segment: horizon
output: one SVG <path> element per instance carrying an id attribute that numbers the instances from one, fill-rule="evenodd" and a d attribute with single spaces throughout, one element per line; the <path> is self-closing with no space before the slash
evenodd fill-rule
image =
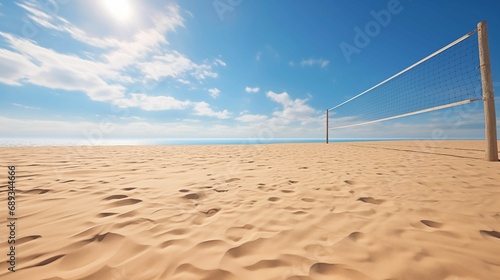
<path id="1" fill-rule="evenodd" d="M 265 1 L 229 1 L 221 0 L 200 2 L 152 1 L 49 1 L 24 0 L 12 2 L 0 1 L 0 134 L 2 138 L 39 139 L 50 137 L 57 139 L 187 139 L 325 139 L 325 110 L 354 96 L 386 79 L 476 28 L 478 22 L 486 20 L 488 24 L 494 87 L 500 92 L 499 68 L 500 20 L 496 15 L 500 3 L 493 1 L 418 2 L 407 0 L 331 2 L 321 1 L 315 4 L 292 0 L 285 4 Z M 330 131 L 330 142 L 341 138 L 430 139 L 484 139 L 484 120 L 481 101 L 470 104 L 360 127 Z M 364 45 L 356 44 L 356 38 L 373 22 L 378 25 L 378 31 L 368 37 Z M 500 102 L 497 96 L 496 106 L 498 112 Z"/>
<path id="2" fill-rule="evenodd" d="M 125 145 L 140 146 L 171 146 L 210 145 L 255 145 L 278 144 L 325 144 L 325 138 L 274 138 L 270 139 L 254 138 L 249 137 L 247 138 L 111 138 L 101 139 L 79 138 L 10 138 L 0 137 L 0 147 L 26 147 L 35 146 L 39 147 L 48 146 L 63 146 L 67 147 L 90 146 L 121 146 Z M 467 140 L 474 141 L 484 141 L 484 138 L 450 138 L 446 139 L 424 138 L 336 138 L 334 139 L 329 139 L 329 143 L 365 142 L 422 141 L 426 143 L 429 141 L 438 141 L 442 140 L 455 141 Z"/>

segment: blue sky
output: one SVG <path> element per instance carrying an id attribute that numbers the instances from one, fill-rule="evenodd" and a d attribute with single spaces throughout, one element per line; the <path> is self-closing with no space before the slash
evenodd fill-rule
<path id="1" fill-rule="evenodd" d="M 325 110 L 359 93 L 396 73 L 474 29 L 479 21 L 488 20 L 491 55 L 494 80 L 500 73 L 500 2 L 495 0 L 461 1 L 362 0 L 326 1 L 206 0 L 200 1 L 78 0 L 18 0 L 0 2 L 0 136 L 6 137 L 137 138 L 236 138 L 325 137 Z M 483 138 L 482 105 L 477 102 L 469 105 L 351 129 L 333 130 L 332 137 L 360 137 Z M 391 12 L 391 18 L 359 53 L 346 56 L 341 47 L 342 43 L 353 44 L 356 27 L 363 28 L 382 10 Z M 500 75 L 495 85 L 498 97 L 500 90 Z"/>

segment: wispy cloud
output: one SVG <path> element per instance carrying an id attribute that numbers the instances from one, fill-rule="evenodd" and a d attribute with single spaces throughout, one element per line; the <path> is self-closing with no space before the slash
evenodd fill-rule
<path id="1" fill-rule="evenodd" d="M 0 82 L 11 85 L 20 85 L 26 82 L 43 87 L 54 89 L 61 89 L 71 91 L 80 91 L 86 93 L 90 99 L 98 101 L 109 101 L 123 96 L 125 87 L 115 82 L 109 82 L 105 80 L 114 78 L 119 80 L 120 74 L 110 69 L 105 63 L 87 60 L 74 55 L 62 54 L 50 49 L 44 48 L 29 40 L 15 36 L 6 33 L 0 32 L 0 37 L 4 38 L 10 47 L 17 50 L 15 52 L 0 48 L 0 69 L 9 70 L 6 75 L 1 75 Z"/>
<path id="2" fill-rule="evenodd" d="M 268 59 L 278 60 L 280 58 L 280 54 L 279 53 L 275 48 L 270 45 L 264 45 L 263 48 L 256 53 L 255 58 L 258 61 L 260 61 L 264 59 L 265 57 L 266 61 Z"/>
<path id="3" fill-rule="evenodd" d="M 268 119 L 268 117 L 264 115 L 252 114 L 244 114 L 236 118 L 235 119 L 239 121 L 247 123 L 260 122 L 264 121 Z"/>
<path id="4" fill-rule="evenodd" d="M 37 41 L 23 38 L 8 33 L 0 32 L 0 39 L 4 39 L 8 48 L 0 48 L 0 83 L 15 86 L 20 86 L 27 83 L 47 88 L 71 91 L 83 92 L 92 100 L 110 102 L 123 107 L 135 107 L 145 110 L 161 110 L 186 109 L 197 104 L 193 102 L 178 100 L 173 97 L 150 95 L 144 91 L 140 93 L 128 93 L 128 88 L 141 87 L 143 82 L 149 80 L 160 82 L 168 78 L 187 85 L 191 84 L 190 79 L 200 81 L 210 78 L 218 78 L 216 67 L 226 66 L 225 62 L 218 58 L 197 63 L 181 53 L 168 47 L 167 34 L 175 31 L 180 27 L 184 27 L 184 20 L 177 5 L 167 5 L 162 14 L 152 16 L 152 25 L 134 34 L 127 40 L 105 37 L 99 37 L 91 35 L 56 14 L 49 14 L 42 10 L 37 1 L 29 0 L 15 4 L 26 11 L 28 18 L 44 28 L 69 35 L 76 41 L 97 48 L 101 54 L 96 57 L 90 56 L 82 57 L 76 54 L 58 52 L 40 45 Z M 128 73 L 135 73 L 133 77 Z M 212 115 L 218 116 L 215 111 Z"/>
<path id="5" fill-rule="evenodd" d="M 218 65 L 216 64 L 223 66 L 227 66 L 227 64 L 223 61 L 220 59 L 216 58 L 214 61 L 215 64 Z"/>
<path id="6" fill-rule="evenodd" d="M 212 88 L 207 91 L 210 93 L 210 94 L 212 98 L 217 98 L 220 94 L 221 91 L 219 89 L 215 88 Z"/>
<path id="7" fill-rule="evenodd" d="M 145 78 L 160 81 L 167 77 L 176 78 L 183 77 L 187 74 L 192 76 L 198 80 L 203 80 L 207 78 L 216 78 L 218 75 L 213 69 L 211 65 L 206 63 L 198 64 L 195 63 L 185 56 L 176 51 L 171 51 L 171 52 L 153 56 L 151 60 L 138 63 L 138 69 L 140 69 Z"/>
<path id="8" fill-rule="evenodd" d="M 330 61 L 325 59 L 320 58 L 318 59 L 308 58 L 310 59 L 305 59 L 300 62 L 300 65 L 303 66 L 320 66 L 321 68 L 325 68 L 329 65 Z M 291 66 L 293 63 L 292 61 L 292 63 Z"/>
<path id="9" fill-rule="evenodd" d="M 136 107 L 147 111 L 170 110 L 179 110 L 184 109 L 192 105 L 192 102 L 188 101 L 181 101 L 169 96 L 154 96 L 141 93 L 132 93 L 129 98 L 123 98 L 115 100 L 113 103 L 119 107 Z"/>
<path id="10" fill-rule="evenodd" d="M 206 116 L 221 119 L 225 119 L 229 118 L 230 114 L 229 110 L 217 111 L 213 110 L 207 102 L 193 102 L 189 100 L 179 100 L 169 96 L 154 96 L 141 93 L 132 93 L 129 98 L 122 98 L 112 102 L 117 106 L 123 108 L 139 108 L 146 111 L 176 110 L 183 110 L 191 108 L 193 109 L 193 114 L 199 116 Z"/>
<path id="11" fill-rule="evenodd" d="M 176 31 L 178 27 L 184 27 L 184 19 L 181 15 L 180 7 L 176 5 L 167 5 L 163 13 L 152 16 L 153 26 L 140 31 L 132 36 L 130 40 L 120 40 L 115 38 L 107 37 L 102 38 L 90 35 L 82 29 L 77 27 L 64 18 L 53 13 L 49 14 L 42 10 L 38 1 L 29 0 L 16 4 L 28 12 L 28 18 L 45 28 L 69 34 L 74 39 L 84 44 L 99 48 L 109 50 L 103 56 L 110 65 L 115 68 L 123 68 L 127 66 L 132 65 L 139 60 L 146 58 L 148 54 L 161 51 L 162 47 L 168 43 L 165 34 Z"/>
<path id="12" fill-rule="evenodd" d="M 227 110 L 219 111 L 215 111 L 211 109 L 209 104 L 205 102 L 198 102 L 194 104 L 194 114 L 199 116 L 203 116 L 214 117 L 220 119 L 228 119 L 231 113 Z"/>
<path id="13" fill-rule="evenodd" d="M 246 92 L 249 93 L 256 93 L 260 91 L 260 88 L 258 87 L 248 87 L 248 85 L 245 89 Z"/>
<path id="14" fill-rule="evenodd" d="M 55 137 L 85 137 L 87 141 L 92 141 L 93 144 L 99 144 L 99 141 L 117 137 L 137 137 L 142 138 L 146 135 L 149 137 L 184 137 L 187 135 L 200 135 L 200 137 L 217 137 L 221 135 L 229 135 L 234 132 L 237 136 L 244 136 L 245 130 L 243 129 L 237 131 L 231 127 L 225 127 L 204 122 L 182 120 L 163 122 L 156 122 L 146 121 L 139 119 L 127 121 L 118 120 L 107 123 L 109 127 L 106 132 L 103 132 L 102 137 L 96 137 L 90 139 L 86 137 L 86 132 L 100 129 L 100 124 L 95 122 L 80 120 L 75 121 L 61 120 L 18 119 L 5 117 L 0 115 L 0 135 L 11 135 L 11 137 L 48 136 Z"/>
<path id="15" fill-rule="evenodd" d="M 16 103 L 12 103 L 12 105 L 22 108 L 26 109 L 35 110 L 41 110 L 39 109 L 41 108 L 37 107 L 28 106 Z"/>

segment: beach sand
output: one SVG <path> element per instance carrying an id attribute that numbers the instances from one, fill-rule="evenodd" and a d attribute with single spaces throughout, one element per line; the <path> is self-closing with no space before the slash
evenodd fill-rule
<path id="1" fill-rule="evenodd" d="M 360 143 L 182 146 L 39 147 L 0 148 L 1 181 L 0 206 L 0 278 L 4 280 L 35 279 L 218 279 L 500 279 L 500 163 L 484 161 L 484 141 L 428 141 L 362 142 Z M 7 165 L 15 165 L 17 173 L 16 272 L 9 272 L 7 260 Z"/>

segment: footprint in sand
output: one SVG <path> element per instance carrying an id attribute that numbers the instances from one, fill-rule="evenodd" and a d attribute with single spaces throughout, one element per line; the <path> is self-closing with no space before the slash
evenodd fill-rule
<path id="1" fill-rule="evenodd" d="M 119 200 L 112 203 L 112 206 L 116 206 L 119 207 L 123 206 L 127 206 L 135 204 L 142 202 L 143 201 L 139 199 L 127 198 L 128 199 Z"/>
<path id="2" fill-rule="evenodd" d="M 128 196 L 126 195 L 111 195 L 113 196 L 109 196 L 105 198 L 103 199 L 105 200 L 115 200 L 119 199 L 128 198 Z"/>
<path id="3" fill-rule="evenodd" d="M 214 215 L 220 211 L 222 209 L 218 208 L 212 208 L 205 211 L 203 211 L 201 212 L 205 214 L 209 217 Z"/>
<path id="4" fill-rule="evenodd" d="M 282 199 L 278 197 L 271 197 L 267 199 L 270 201 L 275 202 L 276 202 Z"/>
<path id="5" fill-rule="evenodd" d="M 196 193 L 192 193 L 190 194 L 184 195 L 183 198 L 188 199 L 198 199 L 201 197 Z"/>
<path id="6" fill-rule="evenodd" d="M 345 265 L 340 264 L 326 263 L 321 263 L 317 262 L 319 263 L 315 263 L 310 267 L 309 274 L 312 277 L 309 279 L 316 279 L 317 275 L 322 277 L 330 275 L 339 275 L 343 276 L 342 279 L 368 279 L 369 277 L 365 274 L 359 271 L 350 268 Z M 327 278 L 330 279 L 332 278 Z"/>
<path id="7" fill-rule="evenodd" d="M 123 188 L 123 190 L 128 191 L 134 190 L 137 188 L 133 187 L 129 187 L 127 188 Z"/>
<path id="8" fill-rule="evenodd" d="M 16 244 L 19 245 L 30 241 L 35 240 L 42 237 L 43 236 L 37 235 L 30 235 L 32 236 L 27 236 L 20 238 L 16 241 Z"/>
<path id="9" fill-rule="evenodd" d="M 235 181 L 240 180 L 240 178 L 231 178 L 224 181 L 227 183 L 234 182 Z"/>
<path id="10" fill-rule="evenodd" d="M 24 192 L 24 193 L 31 194 L 44 194 L 50 191 L 47 189 L 30 189 L 32 190 L 24 191 Z M 23 191 L 19 191 L 22 193 Z"/>
<path id="11" fill-rule="evenodd" d="M 254 226 L 249 224 L 244 225 L 246 226 L 236 227 L 232 227 L 226 230 L 226 235 L 230 240 L 234 241 L 238 242 L 237 241 L 241 240 L 246 233 L 254 228 Z"/>
<path id="12" fill-rule="evenodd" d="M 179 192 L 184 193 L 189 192 L 189 190 L 185 189 L 180 189 Z"/>
<path id="13" fill-rule="evenodd" d="M 496 231 L 492 230 L 494 231 L 480 230 L 480 234 L 484 237 L 488 237 L 487 238 L 491 237 L 495 238 L 500 239 L 500 232 Z"/>
<path id="14" fill-rule="evenodd" d="M 101 212 L 103 213 L 99 213 L 98 216 L 101 217 L 106 217 L 114 215 L 118 214 L 117 213 L 109 212 Z"/>
<path id="15" fill-rule="evenodd" d="M 258 189 L 265 192 L 275 191 L 276 189 L 271 187 L 267 187 L 263 185 L 259 186 L 258 185 Z"/>
<path id="16" fill-rule="evenodd" d="M 371 197 L 362 197 L 357 200 L 359 201 L 363 201 L 361 202 L 368 203 L 378 205 L 382 204 L 385 201 L 381 199 L 375 199 Z"/>
<path id="17" fill-rule="evenodd" d="M 66 255 L 57 255 L 43 261 L 32 266 L 25 267 L 28 268 L 44 266 L 56 261 L 57 260 L 65 256 Z"/>
<path id="18" fill-rule="evenodd" d="M 296 191 L 292 190 L 281 190 L 281 192 L 286 193 L 292 193 Z"/>
<path id="19" fill-rule="evenodd" d="M 349 234 L 348 238 L 354 241 L 358 241 L 360 239 L 364 237 L 364 234 L 360 232 L 351 232 L 353 233 Z"/>
<path id="20" fill-rule="evenodd" d="M 311 198 L 302 198 L 301 200 L 305 202 L 309 202 L 310 203 L 315 201 L 315 199 Z"/>
<path id="21" fill-rule="evenodd" d="M 420 222 L 425 225 L 429 227 L 436 228 L 441 228 L 443 224 L 441 223 L 429 220 L 421 220 Z"/>

